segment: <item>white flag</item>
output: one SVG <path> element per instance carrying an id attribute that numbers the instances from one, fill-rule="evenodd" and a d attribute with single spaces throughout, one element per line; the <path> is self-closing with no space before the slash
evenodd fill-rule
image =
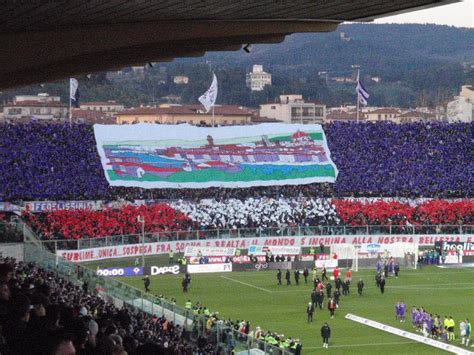
<path id="1" fill-rule="evenodd" d="M 213 74 L 213 79 L 210 88 L 201 96 L 198 99 L 205 108 L 208 113 L 211 108 L 211 107 L 215 105 L 218 90 L 217 79 L 214 73 Z"/>
<path id="2" fill-rule="evenodd" d="M 73 78 L 70 78 L 70 100 L 72 104 L 76 107 L 79 107 L 79 96 L 78 83 L 77 79 Z"/>

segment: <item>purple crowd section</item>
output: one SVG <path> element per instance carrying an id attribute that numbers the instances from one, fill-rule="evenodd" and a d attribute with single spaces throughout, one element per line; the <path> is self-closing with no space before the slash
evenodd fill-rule
<path id="1" fill-rule="evenodd" d="M 31 200 L 71 200 L 90 199 L 111 200 L 119 198 L 132 199 L 152 198 L 157 199 L 183 198 L 196 199 L 207 197 L 220 198 L 242 198 L 256 196 L 335 196 L 339 197 L 354 196 L 453 197 L 474 197 L 474 123 L 430 123 L 398 124 L 384 123 L 333 123 L 324 126 L 332 158 L 340 171 L 336 184 L 313 184 L 309 185 L 239 189 L 171 190 L 151 190 L 109 187 L 104 175 L 97 151 L 92 127 L 85 125 L 6 124 L 1 126 L 0 137 L 0 198 L 4 201 Z"/>

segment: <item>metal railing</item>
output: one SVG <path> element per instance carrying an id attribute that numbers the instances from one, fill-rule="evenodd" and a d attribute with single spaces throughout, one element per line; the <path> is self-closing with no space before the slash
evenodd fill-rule
<path id="1" fill-rule="evenodd" d="M 223 354 L 229 354 L 232 347 L 236 351 L 249 351 L 253 349 L 263 350 L 266 354 L 283 355 L 290 355 L 291 351 L 274 346 L 268 343 L 250 336 L 243 336 L 219 320 L 214 320 L 209 328 L 208 323 L 208 317 L 201 315 L 193 315 L 192 310 L 188 310 L 168 301 L 162 297 L 147 293 L 112 278 L 97 276 L 96 272 L 82 265 L 70 262 L 54 254 L 44 247 L 44 243 L 38 240 L 32 231 L 27 226 L 24 231 L 24 262 L 34 262 L 39 266 L 60 276 L 77 285 L 87 282 L 89 289 L 100 293 L 109 302 L 120 308 L 124 306 L 160 317 L 164 316 L 175 324 L 182 325 L 188 332 L 190 340 L 196 341 L 199 336 L 205 336 L 221 350 Z"/>
<path id="2" fill-rule="evenodd" d="M 437 235 L 451 235 L 474 234 L 474 225 L 431 225 L 409 226 L 381 225 L 368 225 L 364 226 L 312 226 L 296 227 L 262 228 L 219 229 L 203 230 L 165 232 L 145 233 L 144 239 L 144 243 L 175 241 L 185 241 L 215 239 L 250 238 L 268 237 L 321 236 L 355 235 L 359 236 L 378 235 L 420 235 L 424 234 Z M 98 238 L 88 238 L 85 236 L 79 239 L 66 239 L 45 240 L 44 242 L 51 246 L 49 250 L 77 250 L 118 245 L 137 244 L 142 243 L 142 234 L 130 234 L 126 235 L 105 236 Z"/>

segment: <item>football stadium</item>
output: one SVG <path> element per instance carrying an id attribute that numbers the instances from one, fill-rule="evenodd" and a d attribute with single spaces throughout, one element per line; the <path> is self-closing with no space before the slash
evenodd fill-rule
<path id="1" fill-rule="evenodd" d="M 300 0 L 289 9 L 288 3 L 243 1 L 235 4 L 205 1 L 121 2 L 93 0 L 60 5 L 56 2 L 7 4 L 1 11 L 0 42 L 15 49 L 1 57 L 5 64 L 0 71 L 0 89 L 6 90 L 23 85 L 68 78 L 69 106 L 39 95 L 41 103 L 32 103 L 33 94 L 3 106 L 0 128 L 0 354 L 63 355 L 180 354 L 185 355 L 288 354 L 474 354 L 471 332 L 474 310 L 474 110 L 470 99 L 462 102 L 471 108 L 471 120 L 428 119 L 394 122 L 388 108 L 369 110 L 370 96 L 357 65 L 353 80 L 354 106 L 346 114 L 352 119 L 309 121 L 308 105 L 290 108 L 291 121 L 278 120 L 216 121 L 221 117 L 255 116 L 248 107 L 217 105 L 218 77 L 209 70 L 209 89 L 198 99 L 200 105 L 139 106 L 122 109 L 130 124 L 90 124 L 73 120 L 73 106 L 82 111 L 80 91 L 91 88 L 72 77 L 146 62 L 201 55 L 208 51 L 251 49 L 250 43 L 277 43 L 293 32 L 329 32 L 345 21 L 372 21 L 380 16 L 451 3 L 425 0 L 407 2 L 367 1 L 362 4 L 340 0 L 324 4 Z M 68 116 L 50 121 L 38 117 L 60 106 Z M 22 117 L 20 106 L 39 108 L 29 117 Z M 302 98 L 286 96 L 286 104 L 301 105 Z M 188 85 L 188 78 L 174 76 L 175 85 Z M 191 110 L 201 120 L 198 124 L 189 118 Z M 412 112 L 399 112 L 400 117 L 411 117 Z M 160 118 L 148 122 L 148 114 Z M 216 23 L 223 28 L 216 34 Z M 466 84 L 462 90 L 474 91 Z"/>

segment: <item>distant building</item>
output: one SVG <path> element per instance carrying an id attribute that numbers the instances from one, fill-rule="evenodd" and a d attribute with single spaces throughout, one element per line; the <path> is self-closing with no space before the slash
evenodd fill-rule
<path id="1" fill-rule="evenodd" d="M 246 74 L 246 86 L 252 90 L 250 91 L 262 91 L 266 85 L 271 86 L 272 82 L 272 75 L 263 71 L 263 65 L 253 65 L 252 72 Z"/>
<path id="2" fill-rule="evenodd" d="M 463 85 L 461 88 L 460 94 L 458 95 L 468 99 L 472 102 L 474 102 L 474 87 L 471 85 Z"/>
<path id="3" fill-rule="evenodd" d="M 451 123 L 452 122 L 472 122 L 474 115 L 474 108 L 473 101 L 465 97 L 461 96 L 456 96 L 453 101 L 452 101 L 447 104 L 447 121 Z"/>
<path id="4" fill-rule="evenodd" d="M 326 106 L 322 104 L 313 102 L 304 102 L 302 95 L 280 95 L 278 103 L 269 103 L 260 105 L 260 116 L 281 121 L 285 123 L 294 123 L 313 124 L 318 123 L 320 124 L 324 122 L 326 115 Z"/>
<path id="5" fill-rule="evenodd" d="M 351 112 L 343 111 L 339 111 L 335 110 L 327 114 L 325 118 L 325 123 L 340 122 L 356 122 L 357 120 L 357 112 L 355 111 L 349 111 Z M 359 121 L 365 121 L 365 119 L 364 115 L 361 111 L 360 114 Z"/>
<path id="6" fill-rule="evenodd" d="M 397 121 L 401 124 L 408 123 L 423 122 L 434 121 L 438 120 L 435 113 L 419 111 L 418 110 L 416 111 L 409 111 L 401 114 L 396 117 Z"/>
<path id="7" fill-rule="evenodd" d="M 340 77 L 336 76 L 338 77 L 331 77 L 330 80 L 339 83 L 355 83 L 355 80 L 351 77 Z"/>
<path id="8" fill-rule="evenodd" d="M 461 89 L 459 96 L 456 96 L 453 101 L 449 102 L 447 105 L 446 114 L 448 122 L 472 122 L 474 117 L 474 87 L 470 85 L 463 85 Z"/>
<path id="9" fill-rule="evenodd" d="M 14 121 L 20 119 L 43 120 L 63 120 L 68 117 L 68 105 L 64 104 L 60 102 L 60 97 L 50 95 L 46 93 L 41 93 L 37 95 L 21 95 L 15 96 L 12 102 L 4 105 L 3 104 L 2 113 L 3 120 L 8 121 Z"/>
<path id="10" fill-rule="evenodd" d="M 350 38 L 352 37 L 346 36 L 345 32 L 340 32 L 340 40 L 344 42 L 349 42 L 353 39 Z"/>
<path id="11" fill-rule="evenodd" d="M 187 76 L 183 76 L 179 75 L 181 76 L 174 76 L 173 81 L 175 84 L 180 85 L 185 85 L 189 83 L 189 77 Z"/>
<path id="12" fill-rule="evenodd" d="M 162 100 L 167 103 L 171 103 L 175 104 L 180 102 L 181 100 L 181 96 L 170 94 L 169 95 L 161 97 L 161 101 Z"/>
<path id="13" fill-rule="evenodd" d="M 85 102 L 80 104 L 80 109 L 85 110 L 98 111 L 104 113 L 109 116 L 114 116 L 116 113 L 124 110 L 124 105 L 120 104 L 115 101 L 112 100 L 110 101 Z"/>
<path id="14" fill-rule="evenodd" d="M 396 118 L 401 114 L 401 110 L 397 108 L 377 108 L 377 109 L 369 111 L 365 113 L 364 114 L 365 117 L 367 122 L 387 121 L 391 121 L 399 124 L 399 120 Z"/>
<path id="15" fill-rule="evenodd" d="M 206 113 L 204 109 L 201 105 L 169 105 L 163 104 L 158 107 L 143 107 L 127 110 L 117 113 L 116 124 L 148 123 L 171 124 L 187 123 L 195 125 L 212 125 L 212 111 Z M 215 124 L 223 126 L 228 125 L 246 125 L 251 123 L 252 112 L 240 106 L 222 105 L 223 106 L 216 105 L 214 108 L 214 114 Z"/>
<path id="16" fill-rule="evenodd" d="M 111 116 L 104 112 L 93 110 L 82 109 L 72 108 L 72 122 L 78 122 L 91 125 L 96 124 L 116 124 L 116 118 Z"/>
<path id="17" fill-rule="evenodd" d="M 26 101 L 43 102 L 60 102 L 61 100 L 59 96 L 51 96 L 47 93 L 39 93 L 36 95 L 16 95 L 13 100 L 13 102 L 22 102 Z"/>

